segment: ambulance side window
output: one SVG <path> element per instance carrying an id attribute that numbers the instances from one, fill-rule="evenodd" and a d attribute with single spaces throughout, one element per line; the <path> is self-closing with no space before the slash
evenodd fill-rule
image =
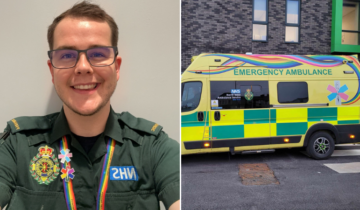
<path id="1" fill-rule="evenodd" d="M 240 109 L 241 107 L 241 100 L 240 93 L 237 93 L 236 86 L 236 82 L 234 81 L 212 81 L 210 82 L 211 94 L 211 108 L 212 110 L 219 109 Z"/>
<path id="2" fill-rule="evenodd" d="M 269 108 L 269 96 L 268 81 L 237 81 L 236 84 L 236 88 L 241 90 L 242 109 L 265 108 Z"/>
<path id="3" fill-rule="evenodd" d="M 238 109 L 261 108 L 269 108 L 269 100 L 268 81 L 210 81 L 211 95 L 211 110 L 222 109 Z"/>
<path id="4" fill-rule="evenodd" d="M 201 96 L 202 87 L 202 83 L 200 82 L 185 82 L 187 83 L 182 83 L 181 96 L 181 111 L 184 112 L 193 110 L 197 108 L 199 104 Z"/>
<path id="5" fill-rule="evenodd" d="M 306 82 L 280 82 L 277 84 L 278 98 L 278 102 L 281 103 L 307 103 L 308 101 L 308 86 Z"/>

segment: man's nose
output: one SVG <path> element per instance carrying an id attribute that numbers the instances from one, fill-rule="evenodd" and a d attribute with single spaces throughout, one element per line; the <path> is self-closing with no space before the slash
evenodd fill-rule
<path id="1" fill-rule="evenodd" d="M 83 52 L 82 51 L 79 55 L 79 59 L 75 68 L 75 72 L 76 74 L 80 74 L 93 73 L 93 71 L 92 67 L 87 58 L 85 53 Z"/>

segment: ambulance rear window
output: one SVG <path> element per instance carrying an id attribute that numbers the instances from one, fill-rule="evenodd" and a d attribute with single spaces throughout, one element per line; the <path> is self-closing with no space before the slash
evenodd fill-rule
<path id="1" fill-rule="evenodd" d="M 181 110 L 182 112 L 189 111 L 196 109 L 198 106 L 200 101 L 202 88 L 202 83 L 200 82 L 185 82 L 187 83 L 182 83 L 182 87 L 181 100 Z"/>
<path id="2" fill-rule="evenodd" d="M 278 94 L 278 99 L 279 103 L 307 103 L 308 101 L 308 86 L 306 82 L 279 82 L 277 86 Z"/>

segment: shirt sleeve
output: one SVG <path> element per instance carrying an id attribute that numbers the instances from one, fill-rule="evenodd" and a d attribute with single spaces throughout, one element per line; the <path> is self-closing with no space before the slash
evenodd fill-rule
<path id="1" fill-rule="evenodd" d="M 12 140 L 15 140 L 13 135 L 10 134 L 5 140 L 3 139 L 0 140 L 0 195 L 0 207 L 3 208 L 8 204 L 12 196 L 16 183 L 16 157 L 13 143 L 16 143 Z M 6 128 L 4 132 L 7 132 Z"/>
<path id="2" fill-rule="evenodd" d="M 156 188 L 156 192 L 158 192 L 159 199 L 163 202 L 167 210 L 175 201 L 180 200 L 180 187 L 179 183 L 180 169 L 180 148 L 179 143 L 174 140 L 169 138 L 168 135 L 163 132 L 161 132 L 157 140 L 155 140 L 153 145 L 151 158 L 152 160 L 153 170 Z"/>

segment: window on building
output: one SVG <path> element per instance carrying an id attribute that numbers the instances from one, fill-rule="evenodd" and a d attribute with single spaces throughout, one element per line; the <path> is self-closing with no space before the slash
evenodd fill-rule
<path id="1" fill-rule="evenodd" d="M 200 82 L 185 82 L 187 83 L 182 83 L 181 96 L 182 96 L 181 103 L 181 110 L 182 112 L 189 111 L 196 109 L 198 106 L 200 101 L 202 88 L 202 83 Z"/>
<path id="2" fill-rule="evenodd" d="M 268 81 L 210 81 L 211 95 L 211 110 L 220 109 L 239 109 L 262 108 L 269 108 L 269 98 Z"/>
<path id="3" fill-rule="evenodd" d="M 360 39 L 359 32 L 360 34 L 359 21 L 360 17 L 359 10 L 359 1 L 349 0 L 344 0 L 343 2 L 343 6 L 342 27 L 342 44 L 354 45 L 358 45 L 360 44 L 359 37 Z"/>
<path id="4" fill-rule="evenodd" d="M 286 3 L 286 15 L 285 42 L 292 43 L 299 43 L 299 39 L 300 17 L 300 0 L 287 0 Z"/>
<path id="5" fill-rule="evenodd" d="M 253 41 L 267 41 L 267 30 L 268 22 L 268 0 L 253 0 Z"/>
<path id="6" fill-rule="evenodd" d="M 279 82 L 277 86 L 278 94 L 278 102 L 281 103 L 307 103 L 308 101 L 308 86 L 306 82 Z"/>

